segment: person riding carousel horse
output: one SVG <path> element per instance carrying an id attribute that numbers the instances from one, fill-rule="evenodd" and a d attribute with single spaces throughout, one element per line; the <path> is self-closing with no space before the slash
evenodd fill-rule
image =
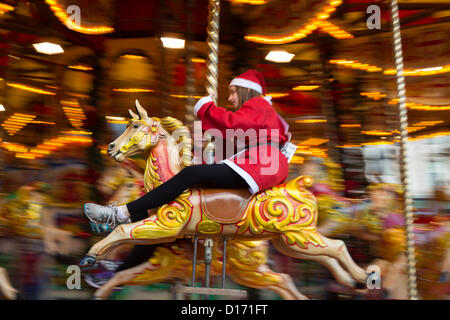
<path id="1" fill-rule="evenodd" d="M 148 210 L 162 205 L 174 200 L 184 191 L 189 188 L 200 185 L 207 188 L 218 188 L 235 189 L 248 188 L 253 194 L 283 182 L 288 176 L 288 159 L 280 150 L 278 146 L 282 146 L 289 140 L 290 136 L 287 123 L 279 116 L 271 105 L 270 100 L 261 96 L 267 92 L 263 76 L 257 70 L 249 70 L 232 80 L 229 86 L 229 96 L 228 100 L 237 110 L 233 112 L 216 106 L 211 96 L 204 97 L 197 102 L 194 108 L 194 112 L 202 121 L 202 130 L 219 129 L 225 139 L 229 129 L 246 131 L 250 129 L 257 131 L 244 150 L 218 163 L 193 165 L 186 167 L 173 177 L 138 199 L 122 206 L 103 206 L 91 203 L 87 203 L 84 207 L 85 214 L 93 222 L 98 224 L 107 223 L 113 228 L 118 224 L 132 222 L 136 222 L 148 217 Z M 132 252 L 117 271 L 124 270 L 134 266 L 148 259 L 153 252 L 146 246 L 135 246 Z M 113 143 L 108 146 L 110 150 L 115 147 Z"/>
<path id="2" fill-rule="evenodd" d="M 84 271 L 90 270 L 113 249 L 127 243 L 146 245 L 172 242 L 180 238 L 197 236 L 218 239 L 222 237 L 245 241 L 262 240 L 271 240 L 275 248 L 282 253 L 298 259 L 316 260 L 331 269 L 333 274 L 340 276 L 346 275 L 352 287 L 358 284 L 365 284 L 369 275 L 353 261 L 344 242 L 325 237 L 317 231 L 317 205 L 313 194 L 307 190 L 314 182 L 309 176 L 300 176 L 286 182 L 289 152 L 295 150 L 295 145 L 288 143 L 288 126 L 277 114 L 265 98 L 260 97 L 264 83 L 255 76 L 251 80 L 242 78 L 245 74 L 231 81 L 229 100 L 240 110 L 232 112 L 215 106 L 211 97 L 201 98 L 193 110 L 203 121 L 203 130 L 214 129 L 226 137 L 235 128 L 241 132 L 245 129 L 245 148 L 233 156 L 216 164 L 204 165 L 192 165 L 191 139 L 189 129 L 178 120 L 170 117 L 163 118 L 149 117 L 146 110 L 136 101 L 137 115 L 130 110 L 131 119 L 127 129 L 109 145 L 108 154 L 118 162 L 124 161 L 127 157 L 144 152 L 147 158 L 144 179 L 145 188 L 148 193 L 139 199 L 124 206 L 101 206 L 94 204 L 85 204 L 85 213 L 92 221 L 100 223 L 105 222 L 117 227 L 102 240 L 93 246 L 79 264 Z M 137 261 L 138 251 L 128 257 L 129 267 L 147 259 L 148 255 Z M 252 88 L 261 89 L 251 98 Z M 279 145 L 286 151 L 287 157 L 282 154 Z M 233 139 L 243 137 L 233 132 Z M 259 135 L 253 134 L 251 129 L 260 131 Z M 244 94 L 237 93 L 241 86 Z M 140 219 L 129 224 L 125 221 Z"/>

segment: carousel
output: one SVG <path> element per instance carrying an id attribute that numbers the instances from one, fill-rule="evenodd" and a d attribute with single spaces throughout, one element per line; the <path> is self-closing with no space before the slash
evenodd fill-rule
<path id="1" fill-rule="evenodd" d="M 199 300 L 203 299 L 272 300 L 340 299 L 379 300 L 445 300 L 450 298 L 449 113 L 450 53 L 447 40 L 450 27 L 449 1 L 399 0 L 192 0 L 180 1 L 108 0 L 96 1 L 74 0 L 0 0 L 0 165 L 0 297 L 6 299 L 44 299 Z M 85 215 L 84 204 L 124 205 L 157 188 L 188 166 L 222 162 L 221 140 L 203 132 L 196 103 L 203 98 L 230 111 L 229 81 L 251 68 L 260 71 L 268 90 L 262 95 L 282 120 L 290 139 L 280 149 L 289 161 L 289 174 L 283 182 L 262 190 L 189 188 L 171 202 L 147 211 L 148 217 L 129 224 L 95 223 Z M 120 267 L 136 245 L 147 249 L 148 257 L 128 268 Z"/>

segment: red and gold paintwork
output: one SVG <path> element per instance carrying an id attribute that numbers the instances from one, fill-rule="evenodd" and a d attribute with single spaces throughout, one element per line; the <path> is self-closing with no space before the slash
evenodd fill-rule
<path id="1" fill-rule="evenodd" d="M 267 265 L 268 251 L 268 242 L 264 240 L 258 241 L 232 241 L 227 242 L 227 273 L 234 282 L 248 287 L 269 289 L 279 294 L 283 299 L 308 299 L 300 293 L 289 275 L 275 272 Z M 126 283 L 130 285 L 139 285 L 170 281 L 176 279 L 187 281 L 192 277 L 193 244 L 190 240 L 178 240 L 171 244 L 161 245 L 155 248 L 155 253 L 151 258 L 136 269 L 123 271 L 95 293 L 98 298 L 106 299 L 112 292 L 113 287 Z M 98 188 L 105 195 L 113 194 L 107 203 L 115 203 L 125 204 L 137 198 L 144 184 L 139 172 L 128 164 L 120 166 L 115 166 L 107 169 L 98 180 Z M 211 276 L 221 276 L 223 259 L 223 249 L 218 241 L 214 241 L 213 250 L 213 258 L 211 268 Z M 202 278 L 204 274 L 204 264 L 199 264 L 196 270 L 197 278 Z M 203 215 L 201 221 L 207 225 L 216 223 Z M 200 233 L 208 234 L 209 227 L 199 226 Z M 198 261 L 202 260 L 203 251 L 199 249 Z"/>
<path id="2" fill-rule="evenodd" d="M 235 224 L 221 224 L 220 233 L 204 233 L 198 226 L 202 216 L 199 191 L 195 188 L 187 190 L 172 202 L 162 206 L 153 211 L 150 217 L 138 222 L 119 226 L 105 238 L 92 247 L 88 255 L 96 259 L 101 258 L 113 248 L 124 243 L 145 244 L 152 244 L 172 242 L 179 238 L 196 236 L 217 239 L 223 237 L 243 241 L 271 239 L 275 247 L 282 253 L 296 258 L 316 260 L 323 259 L 322 263 L 328 266 L 342 264 L 354 280 L 365 283 L 367 275 L 364 270 L 355 264 L 342 241 L 327 238 L 319 234 L 316 228 L 317 218 L 317 207 L 314 196 L 306 189 L 312 184 L 312 178 L 300 176 L 287 183 L 260 192 L 253 196 L 243 217 Z M 148 191 L 180 171 L 185 166 L 190 165 L 191 153 L 191 143 L 189 130 L 179 121 L 170 117 L 161 119 L 148 117 L 147 112 L 137 103 L 138 116 L 130 110 L 132 118 L 128 127 L 122 135 L 113 142 L 109 154 L 117 161 L 122 161 L 132 155 L 147 151 L 147 163 L 144 180 Z M 339 260 L 339 263 L 331 262 L 327 259 Z"/>

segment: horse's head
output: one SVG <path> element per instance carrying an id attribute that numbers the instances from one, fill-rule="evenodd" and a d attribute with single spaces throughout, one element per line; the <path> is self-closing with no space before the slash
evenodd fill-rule
<path id="1" fill-rule="evenodd" d="M 139 104 L 138 100 L 136 100 L 136 106 L 137 114 L 130 110 L 129 111 L 131 118 L 127 129 L 115 140 L 108 145 L 108 154 L 117 161 L 121 162 L 131 156 L 149 150 L 158 143 L 160 138 L 166 136 L 167 132 L 161 127 L 160 122 L 153 118 L 148 117 L 146 110 Z"/>

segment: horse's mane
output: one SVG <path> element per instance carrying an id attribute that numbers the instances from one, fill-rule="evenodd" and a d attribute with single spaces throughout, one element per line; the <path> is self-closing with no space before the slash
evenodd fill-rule
<path id="1" fill-rule="evenodd" d="M 190 132 L 189 128 L 184 125 L 181 121 L 175 118 L 169 116 L 161 119 L 154 117 L 153 119 L 160 122 L 162 126 L 168 133 L 172 134 L 176 131 L 175 139 L 177 139 L 177 143 L 181 143 L 182 147 L 181 149 L 182 153 L 181 155 L 182 159 L 182 164 L 185 166 L 190 166 L 192 163 L 192 143 L 193 143 Z"/>

